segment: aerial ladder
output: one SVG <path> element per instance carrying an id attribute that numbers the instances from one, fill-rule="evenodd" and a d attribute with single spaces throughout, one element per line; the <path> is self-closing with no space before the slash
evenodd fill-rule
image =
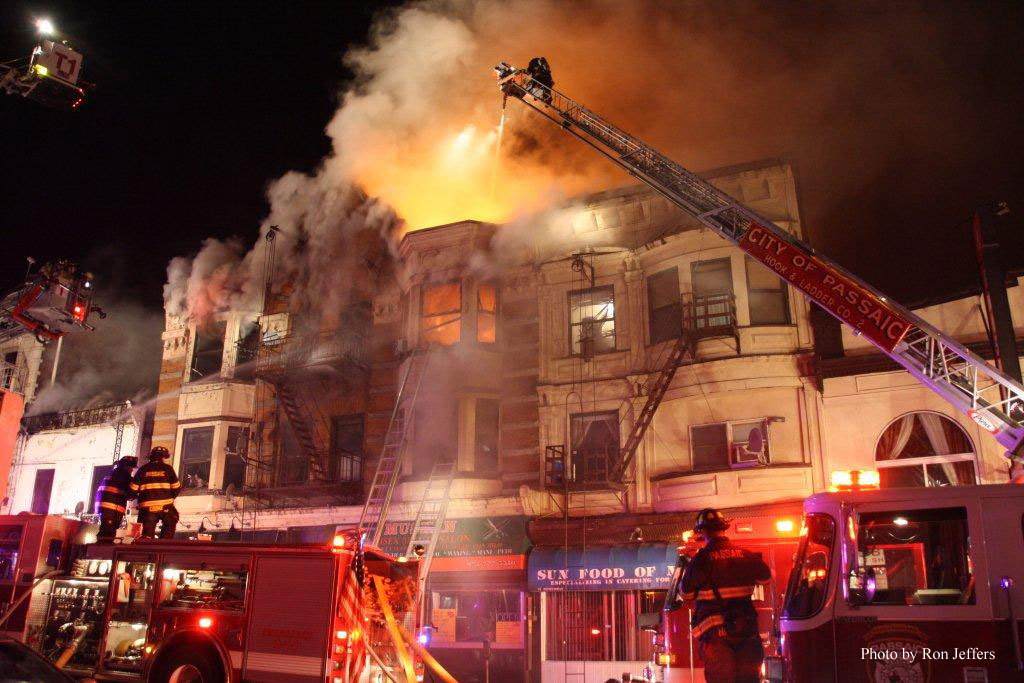
<path id="1" fill-rule="evenodd" d="M 504 62 L 495 67 L 503 97 L 517 99 L 612 161 L 730 243 L 790 283 L 799 292 L 864 337 L 957 410 L 994 435 L 1011 463 L 1024 464 L 1024 386 L 951 338 L 763 216 L 745 206 L 700 177 L 554 89 L 548 65 L 540 58 L 541 68 L 517 69 Z M 625 452 L 612 473 L 620 479 L 629 467 L 648 421 L 643 421 L 640 435 L 631 435 L 632 450 Z M 660 399 L 661 393 L 652 393 L 647 402 Z M 653 413 L 656 403 L 643 413 Z"/>

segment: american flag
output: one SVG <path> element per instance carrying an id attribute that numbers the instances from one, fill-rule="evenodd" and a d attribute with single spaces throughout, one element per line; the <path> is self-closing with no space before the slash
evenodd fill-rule
<path id="1" fill-rule="evenodd" d="M 362 669 L 366 654 L 364 643 L 366 637 L 364 620 L 363 597 L 364 566 L 362 545 L 356 541 L 346 546 L 353 548 L 352 554 L 344 553 L 351 558 L 348 566 L 342 567 L 342 574 L 336 626 L 336 631 L 345 631 L 348 637 L 344 640 L 336 639 L 336 643 L 350 649 L 351 653 L 347 656 L 343 655 L 339 658 L 343 663 L 348 661 L 348 667 L 343 676 L 344 681 L 356 681 Z"/>

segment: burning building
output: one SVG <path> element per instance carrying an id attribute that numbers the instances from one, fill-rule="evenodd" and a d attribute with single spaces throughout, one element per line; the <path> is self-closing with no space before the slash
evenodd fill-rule
<path id="1" fill-rule="evenodd" d="M 641 662 L 649 658 L 649 637 L 638 630 L 635 615 L 651 609 L 664 573 L 625 592 L 599 582 L 588 588 L 589 600 L 607 592 L 616 638 L 577 637 L 557 615 L 570 607 L 577 588 L 538 581 L 567 537 L 584 556 L 595 547 L 624 547 L 630 568 L 659 549 L 668 558 L 687 513 L 703 506 L 768 506 L 799 499 L 822 487 L 816 386 L 811 373 L 812 336 L 805 302 L 778 280 L 646 190 L 630 187 L 588 195 L 532 217 L 498 225 L 467 220 L 406 233 L 391 253 L 380 233 L 353 233 L 345 295 L 326 317 L 322 309 L 295 305 L 299 291 L 309 302 L 309 289 L 268 275 L 260 306 L 193 318 L 168 312 L 153 442 L 170 448 L 185 488 L 177 503 L 188 532 L 273 540 L 320 538 L 339 525 L 356 525 L 373 488 L 381 455 L 397 442 L 406 445 L 379 543 L 402 555 L 425 499 L 445 499 L 427 590 L 436 630 L 432 647 L 457 668 L 482 666 L 482 639 L 493 643 L 492 672 L 553 671 L 567 661 Z M 794 175 L 785 164 L 767 163 L 715 172 L 714 182 L 800 235 Z M 671 364 L 678 363 L 662 393 L 655 386 Z M 262 261 L 289 260 L 263 245 Z M 649 428 L 635 429 L 651 400 Z M 527 567 L 527 526 L 535 547 Z M 604 531 L 587 535 L 596 515 Z M 545 627 L 527 629 L 529 618 L 540 619 Z"/>

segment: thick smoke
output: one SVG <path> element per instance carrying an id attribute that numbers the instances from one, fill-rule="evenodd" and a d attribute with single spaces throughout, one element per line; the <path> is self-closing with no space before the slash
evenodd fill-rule
<path id="1" fill-rule="evenodd" d="M 43 388 L 29 407 L 30 414 L 38 414 L 99 406 L 129 399 L 136 403 L 143 402 L 155 394 L 161 359 L 160 337 L 164 327 L 163 315 L 135 303 L 99 293 L 96 301 L 108 315 L 104 320 L 93 314 L 89 321 L 97 328 L 93 331 L 74 330 L 65 336 L 62 342 L 55 385 L 49 385 L 50 370 L 57 345 L 51 342 L 47 350 L 49 363 L 44 363 L 40 384 Z"/>
<path id="2" fill-rule="evenodd" d="M 348 51 L 345 61 L 356 77 L 340 96 L 340 106 L 326 128 L 334 150 L 313 175 L 290 173 L 269 186 L 271 211 L 253 251 L 243 256 L 237 244 L 208 241 L 195 259 L 172 261 L 165 297 L 169 312 L 199 317 L 233 306 L 256 307 L 261 293 L 263 236 L 270 225 L 280 225 L 279 277 L 292 277 L 301 301 L 334 305 L 346 297 L 351 278 L 322 266 L 364 258 L 348 246 L 364 229 L 396 237 L 403 231 L 467 219 L 503 222 L 584 192 L 630 182 L 626 176 L 517 102 L 509 102 L 502 135 L 499 131 L 502 109 L 491 66 L 503 60 L 523 67 L 532 56 L 543 55 L 552 64 L 555 86 L 696 171 L 781 155 L 797 162 L 811 236 L 829 252 L 854 255 L 844 261 L 871 279 L 872 256 L 857 257 L 854 246 L 886 235 L 887 226 L 909 217 L 890 211 L 894 198 L 923 200 L 917 169 L 949 183 L 980 145 L 997 146 L 996 132 L 963 135 L 965 123 L 978 132 L 1007 105 L 973 87 L 968 57 L 987 42 L 978 13 L 964 4 L 864 3 L 784 6 L 761 3 L 481 0 L 474 2 L 432 1 L 409 3 L 378 17 L 366 46 Z M 904 251 L 927 257 L 920 244 L 907 243 Z M 885 225 L 870 219 L 880 214 L 889 216 Z"/>

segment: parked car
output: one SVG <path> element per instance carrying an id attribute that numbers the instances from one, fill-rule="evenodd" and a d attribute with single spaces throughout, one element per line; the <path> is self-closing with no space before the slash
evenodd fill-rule
<path id="1" fill-rule="evenodd" d="M 15 640 L 5 636 L 0 636 L 0 683 L 75 683 L 75 679 L 58 669 L 50 662 L 25 645 Z M 94 679 L 84 679 L 81 683 L 95 683 Z"/>

